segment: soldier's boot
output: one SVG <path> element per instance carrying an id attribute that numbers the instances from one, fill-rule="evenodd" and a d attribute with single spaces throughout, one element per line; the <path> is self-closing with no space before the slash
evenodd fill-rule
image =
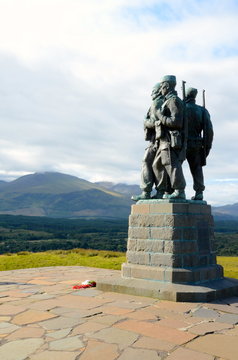
<path id="1" fill-rule="evenodd" d="M 184 190 L 174 190 L 174 192 L 166 197 L 169 199 L 184 199 L 184 200 L 186 199 L 185 192 Z"/>
<path id="2" fill-rule="evenodd" d="M 157 190 L 156 194 L 152 196 L 152 199 L 162 199 L 163 198 L 164 192 L 162 191 Z"/>
<path id="3" fill-rule="evenodd" d="M 134 201 L 136 201 L 148 199 L 152 198 L 150 196 L 150 192 L 143 191 L 140 195 L 134 195 L 130 198 Z"/>
<path id="4" fill-rule="evenodd" d="M 203 200 L 203 192 L 201 191 L 196 191 L 195 194 L 196 195 L 192 197 L 191 200 Z"/>
<path id="5" fill-rule="evenodd" d="M 163 196 L 163 199 L 168 199 L 171 194 L 169 192 L 165 192 Z"/>

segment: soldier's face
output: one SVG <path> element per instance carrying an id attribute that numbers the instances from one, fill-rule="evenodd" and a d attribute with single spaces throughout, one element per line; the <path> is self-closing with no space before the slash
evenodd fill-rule
<path id="1" fill-rule="evenodd" d="M 167 94 L 168 92 L 168 90 L 169 88 L 167 83 L 163 83 L 161 86 L 161 93 L 163 96 Z"/>
<path id="2" fill-rule="evenodd" d="M 153 88 L 152 91 L 151 95 L 152 99 L 156 98 L 159 94 L 160 92 L 160 88 Z"/>

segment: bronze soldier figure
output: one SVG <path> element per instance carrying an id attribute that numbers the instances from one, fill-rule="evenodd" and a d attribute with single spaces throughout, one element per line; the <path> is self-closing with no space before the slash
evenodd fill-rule
<path id="1" fill-rule="evenodd" d="M 155 131 L 155 121 L 158 120 L 156 116 L 156 111 L 162 106 L 163 102 L 163 98 L 160 91 L 160 83 L 158 83 L 153 87 L 151 96 L 152 98 L 152 104 L 148 111 L 144 121 L 144 125 L 145 139 L 146 141 L 150 141 L 149 146 L 146 148 L 142 163 L 141 180 L 141 185 L 142 193 L 139 195 L 132 196 L 132 200 L 136 201 L 144 199 L 150 199 L 153 186 L 157 184 L 157 180 L 154 173 L 152 166 L 155 156 L 157 148 L 156 138 Z"/>
<path id="2" fill-rule="evenodd" d="M 162 78 L 161 85 L 161 93 L 163 97 L 163 105 L 156 112 L 158 120 L 156 123 L 156 137 L 159 141 L 159 145 L 153 164 L 153 168 L 157 181 L 156 187 L 157 191 L 156 198 L 159 199 L 164 198 L 185 199 L 185 191 L 184 191 L 186 184 L 182 169 L 182 161 L 185 160 L 181 158 L 182 150 L 184 148 L 183 143 L 186 140 L 183 135 L 184 129 L 184 105 L 181 99 L 177 96 L 177 92 L 175 91 L 176 81 L 176 77 L 173 75 L 167 75 Z M 167 187 L 168 177 L 173 190 L 172 194 L 167 194 Z"/>
<path id="3" fill-rule="evenodd" d="M 212 146 L 213 136 L 213 128 L 209 113 L 204 106 L 204 108 L 196 104 L 195 101 L 197 94 L 197 89 L 189 87 L 186 91 L 186 96 L 185 100 L 186 104 L 186 113 L 188 125 L 188 133 L 187 152 L 186 156 L 190 169 L 193 179 L 193 188 L 195 191 L 195 196 L 192 197 L 192 200 L 203 200 L 203 192 L 205 188 L 204 183 L 203 171 L 202 167 L 206 165 L 206 159 L 209 153 Z"/>

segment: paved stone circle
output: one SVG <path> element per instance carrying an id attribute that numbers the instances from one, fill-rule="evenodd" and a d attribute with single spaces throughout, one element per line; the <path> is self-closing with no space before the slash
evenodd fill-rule
<path id="1" fill-rule="evenodd" d="M 9 360 L 133 360 L 137 359 L 156 360 L 166 359 L 171 360 L 189 359 L 200 360 L 236 360 L 238 352 L 238 297 L 229 298 L 211 303 L 178 303 L 167 301 L 160 301 L 155 299 L 109 292 L 104 292 L 94 289 L 73 290 L 73 286 L 87 279 L 91 280 L 110 279 L 118 272 L 113 270 L 74 266 L 66 267 L 52 267 L 6 271 L 0 272 L 0 360 Z"/>

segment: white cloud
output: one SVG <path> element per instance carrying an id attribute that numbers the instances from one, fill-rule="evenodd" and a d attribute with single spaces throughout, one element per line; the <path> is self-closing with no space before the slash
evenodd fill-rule
<path id="1" fill-rule="evenodd" d="M 90 180 L 108 180 L 133 183 L 140 181 L 140 169 L 145 143 L 143 137 L 142 121 L 150 102 L 150 92 L 153 85 L 166 73 L 177 74 L 178 91 L 181 95 L 180 80 L 186 80 L 188 86 L 196 86 L 199 90 L 206 89 L 207 105 L 212 117 L 215 132 L 214 145 L 205 172 L 207 187 L 207 199 L 212 202 L 237 202 L 238 198 L 231 182 L 226 182 L 226 196 L 218 195 L 210 183 L 215 179 L 238 178 L 238 170 L 235 157 L 237 151 L 237 101 L 238 87 L 235 77 L 237 70 L 238 44 L 238 33 L 234 31 L 236 27 L 238 10 L 237 2 L 232 0 L 190 1 L 133 0 L 129 2 L 122 0 L 21 0 L 0 0 L 0 86 L 1 156 L 0 161 L 2 178 L 12 174 L 49 170 L 66 172 Z M 201 104 L 201 91 L 197 99 Z M 186 192 L 191 193 L 191 183 Z"/>

